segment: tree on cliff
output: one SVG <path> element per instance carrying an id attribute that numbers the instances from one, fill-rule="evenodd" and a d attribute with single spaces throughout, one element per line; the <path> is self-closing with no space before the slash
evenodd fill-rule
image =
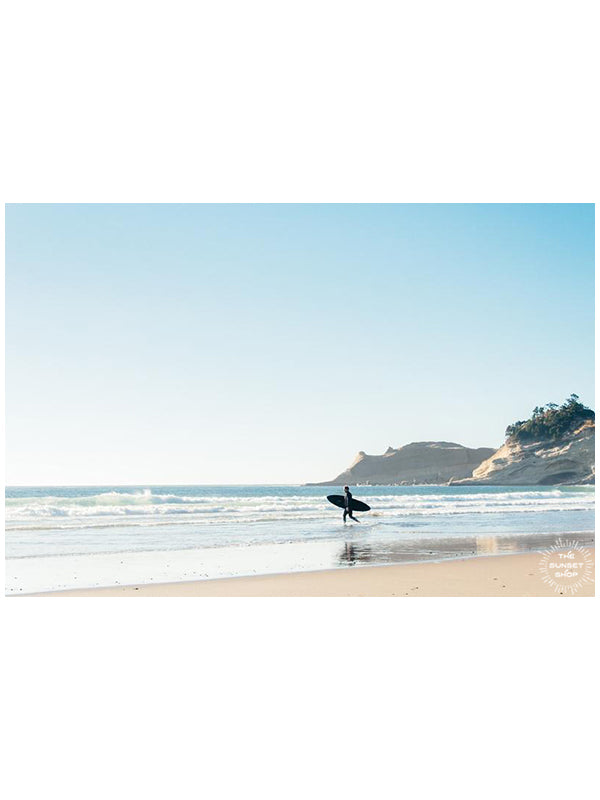
<path id="1" fill-rule="evenodd" d="M 549 403 L 545 406 L 536 406 L 533 410 L 531 418 L 527 420 L 520 420 L 507 427 L 505 434 L 507 438 L 516 441 L 534 441 L 540 439 L 557 439 L 570 431 L 587 420 L 595 420 L 595 412 L 579 402 L 579 395 L 571 394 L 569 398 L 560 406 L 554 403 Z"/>

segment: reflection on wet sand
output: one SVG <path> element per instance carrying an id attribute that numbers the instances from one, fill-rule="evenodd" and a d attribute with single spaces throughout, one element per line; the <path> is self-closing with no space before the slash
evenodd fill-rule
<path id="1" fill-rule="evenodd" d="M 493 555 L 498 553 L 498 537 L 490 536 L 483 537 L 478 537 L 476 542 L 477 546 L 477 553 L 480 555 Z"/>
<path id="2" fill-rule="evenodd" d="M 553 534 L 533 535 L 494 536 L 435 539 L 421 539 L 413 542 L 405 539 L 395 542 L 381 542 L 345 541 L 338 554 L 338 566 L 346 566 L 385 564 L 421 561 L 463 558 L 480 555 L 495 555 L 541 551 L 556 544 L 557 536 Z M 584 546 L 594 546 L 594 535 L 589 533 L 573 533 L 568 535 L 569 540 Z"/>
<path id="3" fill-rule="evenodd" d="M 367 563 L 371 561 L 371 544 L 359 544 L 346 541 L 342 550 L 339 556 L 339 563 L 345 566 L 353 566 L 357 563 Z"/>

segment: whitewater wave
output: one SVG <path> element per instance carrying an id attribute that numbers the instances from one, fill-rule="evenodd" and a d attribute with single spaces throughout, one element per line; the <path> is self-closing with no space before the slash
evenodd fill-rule
<path id="1" fill-rule="evenodd" d="M 289 520 L 331 520 L 340 512 L 328 504 L 324 496 L 299 494 L 277 495 L 267 490 L 262 494 L 234 496 L 217 493 L 201 496 L 144 490 L 132 491 L 106 491 L 88 495 L 62 496 L 55 494 L 6 498 L 6 522 L 9 529 L 83 528 L 131 525 L 202 524 L 217 524 L 231 522 L 249 524 L 266 521 Z M 567 489 L 508 491 L 491 490 L 474 493 L 435 493 L 424 488 L 420 493 L 390 495 L 380 493 L 367 496 L 373 511 L 360 517 L 383 523 L 421 517 L 543 512 L 564 511 L 592 511 L 594 507 L 594 492 Z"/>

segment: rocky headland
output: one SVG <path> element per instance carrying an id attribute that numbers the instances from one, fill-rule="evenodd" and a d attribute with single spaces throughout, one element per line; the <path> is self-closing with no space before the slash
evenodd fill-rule
<path id="1" fill-rule="evenodd" d="M 471 476 L 475 468 L 495 453 L 495 449 L 487 447 L 472 449 L 456 443 L 440 441 L 412 442 L 397 449 L 389 447 L 383 455 L 368 455 L 363 452 L 359 452 L 353 464 L 332 480 L 313 485 L 371 484 L 378 485 L 447 484 L 449 481 Z"/>
<path id="2" fill-rule="evenodd" d="M 473 449 L 453 442 L 437 441 L 413 442 L 396 449 L 391 447 L 382 455 L 368 455 L 361 450 L 353 464 L 332 480 L 308 485 L 412 485 L 416 484 L 487 485 L 587 485 L 595 483 L 595 412 L 581 404 L 577 395 L 572 394 L 561 406 L 551 403 L 534 409 L 530 419 L 518 421 L 508 426 L 505 432 L 505 442 L 499 449 L 483 447 Z"/>

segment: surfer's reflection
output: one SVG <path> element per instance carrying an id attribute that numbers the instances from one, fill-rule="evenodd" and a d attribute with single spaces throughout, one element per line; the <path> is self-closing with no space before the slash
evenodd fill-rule
<path id="1" fill-rule="evenodd" d="M 341 544 L 337 557 L 339 566 L 352 566 L 364 564 L 383 564 L 452 559 L 483 555 L 524 552 L 551 546 L 554 541 L 553 534 L 536 535 L 535 540 L 527 536 L 496 536 L 490 535 L 483 537 L 468 536 L 461 538 L 443 537 L 411 540 L 406 538 L 396 542 L 372 541 L 367 543 L 348 540 Z M 593 545 L 593 535 L 585 535 L 578 539 L 585 545 Z"/>
<path id="2" fill-rule="evenodd" d="M 358 545 L 352 542 L 346 541 L 343 548 L 339 554 L 339 563 L 348 566 L 353 566 L 359 563 L 366 563 L 372 560 L 371 549 L 368 545 Z"/>

